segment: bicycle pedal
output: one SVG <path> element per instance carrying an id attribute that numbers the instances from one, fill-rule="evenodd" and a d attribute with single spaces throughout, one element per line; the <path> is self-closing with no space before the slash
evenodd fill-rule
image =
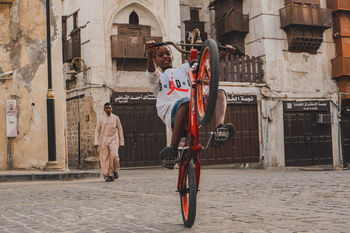
<path id="1" fill-rule="evenodd" d="M 221 133 L 217 133 L 215 136 L 215 141 L 226 141 L 228 139 L 229 135 L 229 133 L 227 132 L 219 132 Z"/>

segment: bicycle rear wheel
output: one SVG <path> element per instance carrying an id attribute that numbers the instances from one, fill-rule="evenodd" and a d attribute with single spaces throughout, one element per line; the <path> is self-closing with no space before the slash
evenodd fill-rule
<path id="1" fill-rule="evenodd" d="M 202 49 L 201 53 L 200 60 L 197 70 L 197 85 L 195 95 L 195 102 L 197 118 L 200 125 L 205 125 L 209 123 L 212 117 L 215 110 L 216 103 L 218 91 L 219 75 L 218 66 L 219 68 L 219 61 L 218 48 L 216 42 L 212 39 L 208 39 L 205 43 L 205 45 Z"/>
<path id="2" fill-rule="evenodd" d="M 188 164 L 187 167 L 187 173 L 185 179 L 185 183 L 184 187 L 180 191 L 180 195 L 181 209 L 184 225 L 189 228 L 193 226 L 195 220 L 196 212 L 196 200 L 197 190 L 196 183 L 195 170 L 195 166 L 193 160 L 191 159 Z"/>

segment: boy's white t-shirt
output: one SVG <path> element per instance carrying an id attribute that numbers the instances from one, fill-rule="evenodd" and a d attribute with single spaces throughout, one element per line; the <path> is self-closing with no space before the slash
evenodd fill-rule
<path id="1" fill-rule="evenodd" d="M 166 69 L 164 73 L 157 70 L 154 72 L 147 72 L 146 74 L 149 80 L 151 89 L 157 99 L 156 106 L 158 115 L 171 131 L 171 112 L 173 107 L 177 100 L 186 97 L 190 98 L 190 83 L 188 75 L 190 68 L 189 63 L 185 63 L 179 67 Z"/>

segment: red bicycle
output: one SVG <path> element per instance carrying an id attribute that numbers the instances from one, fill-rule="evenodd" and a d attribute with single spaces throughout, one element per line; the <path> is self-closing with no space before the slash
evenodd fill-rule
<path id="1" fill-rule="evenodd" d="M 207 148 L 209 143 L 204 147 L 199 143 L 199 137 L 198 130 L 200 125 L 204 125 L 209 123 L 215 110 L 218 91 L 219 74 L 218 70 L 219 64 L 218 44 L 212 39 L 208 39 L 203 45 L 193 44 L 187 44 L 183 46 L 191 46 L 202 47 L 200 54 L 198 54 L 198 50 L 194 48 L 188 51 L 181 48 L 173 42 L 166 42 L 156 43 L 155 46 L 172 45 L 181 53 L 190 54 L 190 62 L 192 70 L 189 75 L 191 86 L 188 123 L 187 130 L 187 134 L 184 145 L 178 148 L 179 154 L 179 162 L 177 190 L 179 192 L 183 222 L 186 227 L 190 227 L 194 224 L 196 213 L 196 205 L 197 195 L 200 179 L 200 165 L 199 152 Z M 196 59 L 200 55 L 199 61 Z"/>

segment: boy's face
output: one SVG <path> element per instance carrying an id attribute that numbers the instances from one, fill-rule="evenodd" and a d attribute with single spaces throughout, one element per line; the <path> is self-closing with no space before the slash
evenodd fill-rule
<path id="1" fill-rule="evenodd" d="M 164 46 L 160 47 L 155 51 L 155 63 L 164 71 L 169 68 L 172 68 L 172 56 L 171 52 L 168 47 Z"/>

